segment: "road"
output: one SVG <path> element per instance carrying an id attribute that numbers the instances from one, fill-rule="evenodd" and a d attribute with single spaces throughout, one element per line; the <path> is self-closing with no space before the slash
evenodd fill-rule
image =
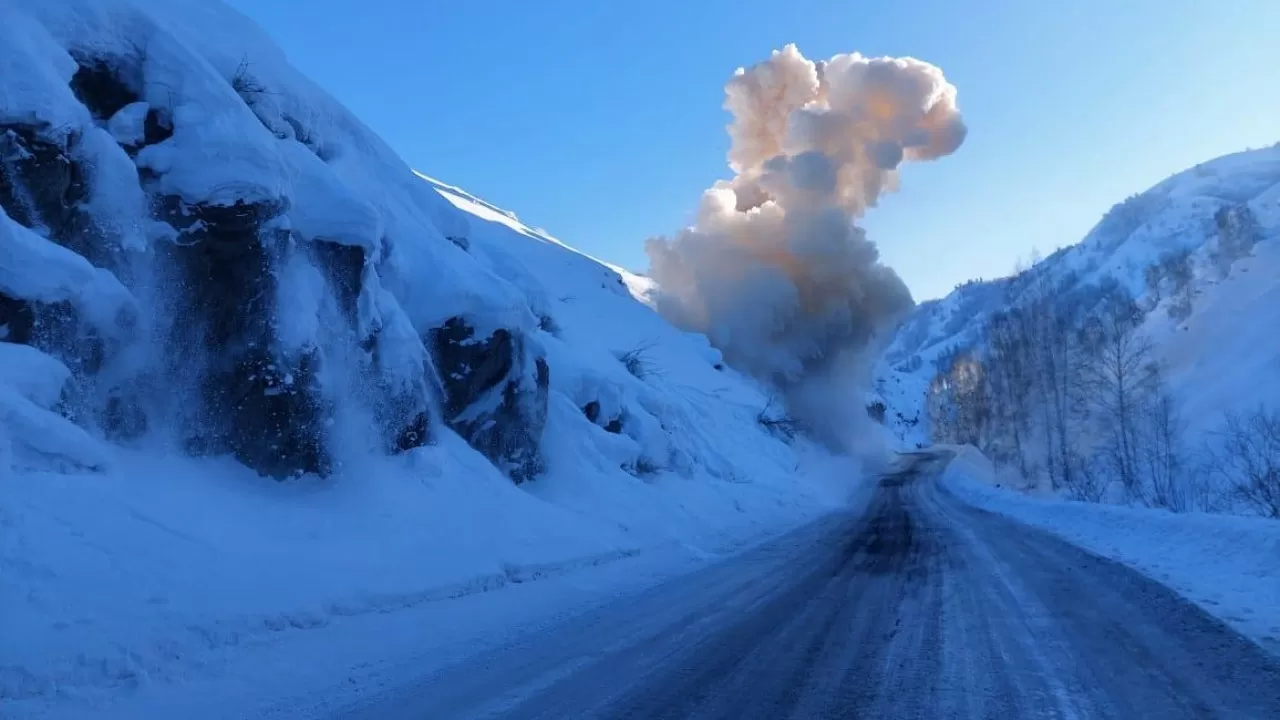
<path id="1" fill-rule="evenodd" d="M 601 607 L 556 627 L 533 633 L 341 714 L 345 718 L 894 718 L 1280 718 L 1280 662 L 1162 585 L 1124 567 L 999 516 L 970 508 L 951 496 L 937 481 L 946 457 L 918 453 L 883 478 L 866 513 L 830 516 L 742 555 Z"/>

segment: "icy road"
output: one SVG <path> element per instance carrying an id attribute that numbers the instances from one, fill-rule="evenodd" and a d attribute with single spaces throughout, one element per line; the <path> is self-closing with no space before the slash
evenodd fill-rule
<path id="1" fill-rule="evenodd" d="M 534 633 L 341 714 L 350 718 L 855 718 L 1280 718 L 1280 661 L 1147 577 L 1040 532 L 962 504 L 940 487 L 937 478 L 946 458 L 924 454 L 905 458 L 899 470 L 883 478 L 866 514 L 833 516 L 716 566 L 619 600 L 553 628 Z"/>

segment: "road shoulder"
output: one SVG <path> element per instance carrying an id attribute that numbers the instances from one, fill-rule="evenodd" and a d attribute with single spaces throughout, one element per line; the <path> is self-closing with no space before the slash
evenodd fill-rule
<path id="1" fill-rule="evenodd" d="M 997 486 L 989 466 L 973 448 L 960 448 L 942 476 L 941 487 L 967 504 L 1049 532 L 1091 552 L 1127 565 L 1167 586 L 1273 654 L 1280 657 L 1280 523 L 1266 519 L 1192 513 L 1176 514 L 1161 510 L 1092 504 L 1029 496 Z"/>

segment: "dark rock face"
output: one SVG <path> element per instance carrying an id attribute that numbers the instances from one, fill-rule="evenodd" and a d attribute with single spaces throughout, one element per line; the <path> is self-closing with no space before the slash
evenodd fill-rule
<path id="1" fill-rule="evenodd" d="M 200 386 L 205 411 L 192 444 L 208 452 L 232 452 L 244 465 L 278 479 L 305 473 L 326 473 L 332 468 L 323 439 L 330 412 L 316 377 L 322 359 L 315 350 L 291 356 L 278 349 L 273 326 L 276 286 L 273 264 L 289 242 L 288 233 L 263 227 L 281 212 L 279 205 L 237 203 L 230 206 L 187 205 L 170 196 L 159 203 L 159 213 L 180 230 L 178 241 L 167 248 L 168 259 L 181 282 L 177 293 L 182 315 L 192 326 L 175 328 L 180 333 L 195 331 L 195 338 L 174 337 L 175 348 L 192 339 L 208 350 L 212 363 Z"/>
<path id="2" fill-rule="evenodd" d="M 77 60 L 79 68 L 70 81 L 70 88 L 81 103 L 86 106 L 97 120 L 103 121 L 111 117 L 122 108 L 140 99 L 138 93 L 126 82 L 118 71 L 122 64 L 109 62 L 99 58 L 81 58 Z"/>
<path id="3" fill-rule="evenodd" d="M 271 263 L 259 231 L 262 225 L 279 214 L 281 208 L 272 205 L 236 203 L 230 206 L 188 206 L 176 197 L 165 197 L 158 204 L 158 214 L 180 231 L 179 240 L 164 249 L 178 269 L 179 278 L 178 299 L 190 321 L 203 323 L 204 344 L 211 348 L 242 349 L 265 346 L 270 338 L 269 320 L 273 306 L 275 280 L 270 271 Z"/>
<path id="4" fill-rule="evenodd" d="M 38 129 L 32 126 L 10 125 L 0 127 L 0 205 L 11 219 L 30 228 L 44 228 L 48 237 L 66 244 L 70 229 L 76 225 L 79 204 L 87 195 L 83 173 L 61 145 L 42 137 Z"/>
<path id="5" fill-rule="evenodd" d="M 444 421 L 517 483 L 530 479 L 543 470 L 539 446 L 546 420 L 549 371 L 545 358 L 535 355 L 520 336 L 502 327 L 483 339 L 476 338 L 474 329 L 462 318 L 454 317 L 432 332 L 431 344 L 437 369 L 445 391 Z"/>
<path id="6" fill-rule="evenodd" d="M 319 266 L 326 276 L 341 309 L 348 320 L 356 317 L 357 302 L 361 288 L 362 276 L 366 261 L 364 248 L 319 240 L 310 243 L 312 252 Z"/>
<path id="7" fill-rule="evenodd" d="M 403 453 L 426 444 L 430 439 L 429 432 L 430 428 L 429 417 L 426 411 L 420 411 L 414 415 L 410 421 L 397 435 L 394 442 L 394 450 L 399 453 Z"/>
<path id="8" fill-rule="evenodd" d="M 97 196 L 95 167 L 98 137 L 31 124 L 0 124 L 0 205 L 8 217 L 117 276 L 126 286 L 158 298 L 159 312 L 120 320 L 118 331 L 89 326 L 80 303 L 39 301 L 0 294 L 0 340 L 32 345 L 65 363 L 73 375 L 58 411 L 115 441 L 129 441 L 175 419 L 193 452 L 234 455 L 245 466 L 278 479 L 333 470 L 326 443 L 335 409 L 321 379 L 354 362 L 353 385 L 367 395 L 388 452 L 404 452 L 430 442 L 442 419 L 517 483 L 535 477 L 543 468 L 539 445 L 546 421 L 550 370 L 535 337 L 505 328 L 479 338 L 464 318 L 453 318 L 426 337 L 443 387 L 443 418 L 434 405 L 435 377 L 395 384 L 380 362 L 404 360 L 403 336 L 358 323 L 363 282 L 374 258 L 363 248 L 320 240 L 303 243 L 286 228 L 287 201 L 238 201 L 231 205 L 191 204 L 162 188 L 157 170 L 139 170 L 138 184 L 150 197 L 154 253 L 137 254 L 113 241 L 111 227 L 91 216 L 86 200 Z M 143 104 L 140 56 L 80 56 L 69 87 L 99 125 L 111 130 L 130 157 L 173 136 L 175 119 L 168 108 Z M 338 311 L 360 334 L 325 326 L 352 347 L 299 347 L 281 342 L 278 271 L 303 254 L 325 277 Z M 149 347 L 135 346 L 138 353 L 118 353 L 131 331 L 159 343 L 156 363 Z M 324 158 L 324 150 L 301 123 L 286 117 L 296 139 Z M 240 74 L 233 83 L 247 102 L 266 90 Z M 466 237 L 450 237 L 450 241 L 468 250 Z M 542 329 L 555 332 L 554 320 L 545 317 Z M 168 399 L 174 386 L 189 391 Z M 152 364 L 140 369 L 135 359 Z"/>
<path id="9" fill-rule="evenodd" d="M 91 377 L 101 369 L 107 358 L 107 346 L 93 329 L 82 327 L 76 309 L 66 302 L 46 303 L 18 300 L 0 294 L 0 341 L 29 345 L 62 362 L 72 373 L 72 379 L 64 389 L 64 397 L 58 408 L 67 417 L 77 421 L 89 417 L 90 408 L 87 401 Z"/>
<path id="10" fill-rule="evenodd" d="M 173 136 L 173 126 L 168 112 L 155 108 L 150 108 L 144 118 L 144 139 L 143 144 L 148 146 L 162 142 Z"/>
<path id="11" fill-rule="evenodd" d="M 474 338 L 474 329 L 461 318 L 450 318 L 441 328 L 433 330 L 431 339 L 437 366 L 446 394 L 444 412 L 445 420 L 451 422 L 479 397 L 496 386 L 511 373 L 517 348 L 510 331 L 500 328 L 484 340 Z"/>
<path id="12" fill-rule="evenodd" d="M 598 401 L 592 400 L 583 407 L 583 412 L 587 419 L 594 424 L 600 425 L 601 415 L 601 408 Z M 607 420 L 607 422 L 601 427 L 608 432 L 615 434 L 620 434 L 622 430 L 622 424 L 620 416 Z"/>
<path id="13" fill-rule="evenodd" d="M 329 413 L 316 379 L 319 361 L 317 353 L 308 353 L 290 361 L 259 350 L 240 357 L 235 365 L 221 372 L 212 373 L 206 378 L 205 395 L 215 418 L 222 419 L 220 440 L 244 465 L 279 480 L 306 473 L 327 474 L 332 468 L 324 443 L 324 426 Z"/>
<path id="14" fill-rule="evenodd" d="M 116 390 L 108 397 L 101 419 L 102 430 L 108 439 L 116 442 L 133 440 L 141 436 L 146 432 L 148 425 L 147 416 L 137 404 L 135 393 L 124 393 Z"/>
<path id="15" fill-rule="evenodd" d="M 87 195 L 85 176 L 69 150 L 39 127 L 27 125 L 0 126 L 0 205 L 10 219 L 102 266 L 111 255 L 92 228 L 91 218 L 79 205 Z M 76 308 L 70 302 L 44 302 L 0 295 L 0 340 L 30 345 L 63 362 L 73 374 L 60 410 L 71 419 L 91 418 L 94 376 L 104 367 L 113 349 L 95 330 L 83 324 Z M 109 408 L 96 419 L 105 423 L 111 413 Z M 74 135 L 64 139 L 72 148 L 78 140 Z"/>
<path id="16" fill-rule="evenodd" d="M 32 303 L 24 300 L 16 299 L 0 293 L 0 341 L 22 344 L 30 344 L 33 335 L 35 324 L 35 314 Z"/>

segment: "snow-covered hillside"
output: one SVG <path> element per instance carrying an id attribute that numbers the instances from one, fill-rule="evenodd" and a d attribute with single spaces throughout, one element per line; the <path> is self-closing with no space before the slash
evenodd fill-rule
<path id="1" fill-rule="evenodd" d="M 1116 205 L 1079 244 L 1060 250 L 1013 277 L 962 285 L 944 299 L 922 303 L 901 327 L 876 369 L 876 390 L 888 406 L 887 423 L 900 443 L 911 447 L 937 438 L 930 424 L 930 384 L 958 356 L 982 357 L 989 353 L 987 329 L 992 317 L 1046 298 L 1071 317 L 1070 324 L 1078 330 L 1101 311 L 1100 299 L 1112 292 L 1134 300 L 1141 315 L 1138 333 L 1152 343 L 1151 353 L 1182 418 L 1188 446 L 1222 426 L 1226 411 L 1246 412 L 1262 406 L 1280 409 L 1280 346 L 1274 338 L 1280 323 L 1280 145 L 1231 155 L 1198 165 Z"/>
<path id="2" fill-rule="evenodd" d="M 839 460 L 766 422 L 776 410 L 756 382 L 725 366 L 703 336 L 674 329 L 646 304 L 652 283 L 583 255 L 457 188 L 417 175 L 343 107 L 294 70 L 256 26 L 224 5 L 201 0 L 2 0 L 0 31 L 0 644 L 0 704 L 7 715 L 50 708 L 48 703 L 206 672 L 231 649 L 350 618 L 501 587 L 666 546 L 710 548 L 791 524 L 846 499 L 855 474 Z"/>

